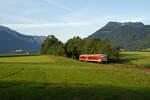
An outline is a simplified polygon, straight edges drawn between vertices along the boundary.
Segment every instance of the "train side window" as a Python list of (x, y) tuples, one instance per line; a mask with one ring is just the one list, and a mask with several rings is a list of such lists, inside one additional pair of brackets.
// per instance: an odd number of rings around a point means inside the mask
[(95, 56), (91, 57), (87, 57), (90, 59), (96, 59), (98, 57), (93, 57)]
[(79, 57), (82, 59), (86, 59), (86, 57)]

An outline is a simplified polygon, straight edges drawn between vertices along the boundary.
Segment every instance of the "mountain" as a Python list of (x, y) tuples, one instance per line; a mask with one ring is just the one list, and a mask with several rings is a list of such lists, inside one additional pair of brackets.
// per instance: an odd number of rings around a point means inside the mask
[(145, 25), (141, 22), (127, 22), (123, 23), (117, 22), (110, 22), (103, 27), (97, 31), (86, 38), (85, 39), (95, 38), (104, 39), (108, 39), (112, 45), (116, 45), (121, 47), (122, 49), (131, 50), (140, 50), (148, 48), (150, 48), (150, 25)]
[(44, 36), (34, 36), (24, 35), (9, 28), (8, 27), (0, 26), (0, 54), (13, 53), (17, 50), (21, 50), (20, 49), (24, 51), (25, 52), (29, 52), (36, 53), (40, 51), (41, 43), (44, 41), (46, 37)]

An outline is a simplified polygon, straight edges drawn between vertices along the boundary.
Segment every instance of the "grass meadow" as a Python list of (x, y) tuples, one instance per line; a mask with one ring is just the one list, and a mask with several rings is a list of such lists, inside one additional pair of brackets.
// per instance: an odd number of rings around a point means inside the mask
[[(70, 59), (64, 57), (48, 56), (42, 56), (36, 55), (38, 56), (22, 56), (14, 57), (16, 56), (6, 57), (0, 57), (0, 100), (150, 100), (150, 71), (144, 71), (132, 69), (106, 64), (96, 64), (92, 63), (80, 62), (76, 60)], [(128, 52), (122, 52), (122, 59), (127, 60), (121, 63), (126, 64), (136, 64), (142, 66), (142, 62), (144, 60), (139, 58), (147, 55), (147, 60), (143, 63), (148, 64), (148, 54), (143, 53), (143, 56), (141, 53), (135, 54)], [(138, 59), (141, 63), (137, 64), (135, 61), (136, 55)]]
[(122, 52), (120, 53), (121, 55), (121, 62), (122, 64), (133, 65), (137, 67), (144, 68), (150, 68), (150, 52)]

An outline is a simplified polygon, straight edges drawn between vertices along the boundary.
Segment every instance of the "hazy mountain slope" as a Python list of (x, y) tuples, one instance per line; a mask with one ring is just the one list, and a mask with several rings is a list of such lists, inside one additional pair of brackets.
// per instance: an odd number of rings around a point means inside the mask
[(45, 37), (41, 37), (43, 38), (36, 36), (29, 36), (21, 34), (13, 30), (3, 26), (0, 26), (0, 53), (12, 53), (16, 50), (21, 49), (25, 51), (26, 52), (39, 52), (40, 50), (41, 43), (42, 43)]
[(86, 38), (87, 39), (94, 38), (107, 39), (109, 40), (111, 44), (120, 46), (121, 48), (129, 50), (138, 50), (148, 48), (150, 47), (149, 42), (150, 44), (150, 38), (149, 40), (150, 34), (150, 26), (146, 25), (144, 25), (144, 24), (140, 22), (132, 23), (131, 22), (125, 23), (114, 22), (110, 22), (102, 28)]

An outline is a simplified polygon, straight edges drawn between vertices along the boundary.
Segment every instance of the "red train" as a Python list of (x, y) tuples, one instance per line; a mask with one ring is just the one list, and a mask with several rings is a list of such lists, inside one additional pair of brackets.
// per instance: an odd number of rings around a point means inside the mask
[(107, 62), (108, 60), (108, 58), (106, 54), (84, 54), (86, 55), (81, 55), (79, 56), (79, 60), (84, 61), (90, 61), (102, 63), (103, 62)]

